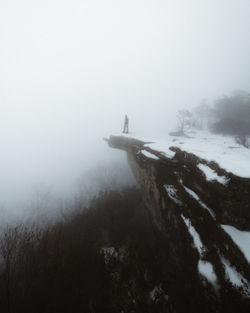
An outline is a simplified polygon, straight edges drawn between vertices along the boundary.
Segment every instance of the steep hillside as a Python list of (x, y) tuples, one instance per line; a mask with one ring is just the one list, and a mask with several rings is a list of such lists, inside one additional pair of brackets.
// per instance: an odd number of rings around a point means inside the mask
[[(249, 312), (250, 308), (250, 203), (250, 180), (247, 176), (250, 170), (246, 162), (249, 153), (247, 149), (240, 152), (242, 148), (233, 143), (228, 145), (227, 138), (222, 137), (220, 141), (202, 137), (193, 139), (189, 137), (178, 139), (164, 145), (150, 142), (133, 137), (121, 135), (109, 137), (108, 142), (111, 147), (126, 150), (128, 157), (128, 161), (141, 188), (145, 204), (150, 213), (154, 226), (164, 237), (169, 246), (169, 259), (165, 269), (172, 278), (168, 286), (168, 294), (175, 298), (179, 294), (181, 300), (188, 304), (179, 311), (178, 306), (174, 309), (178, 312), (198, 312), (204, 302), (209, 312)], [(193, 301), (190, 302), (190, 296), (189, 289), (192, 289)]]

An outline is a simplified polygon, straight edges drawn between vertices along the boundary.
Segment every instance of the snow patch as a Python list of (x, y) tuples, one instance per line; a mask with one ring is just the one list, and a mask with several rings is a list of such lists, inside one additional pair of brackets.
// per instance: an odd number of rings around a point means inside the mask
[[(250, 149), (247, 149), (241, 145), (235, 144), (235, 138), (232, 136), (225, 136), (211, 133), (205, 130), (198, 131), (194, 132), (192, 129), (186, 131), (186, 137), (175, 137), (176, 140), (173, 143), (173, 138), (169, 135), (164, 138), (149, 137), (142, 134), (132, 134), (133, 138), (146, 142), (153, 142), (145, 145), (164, 154), (172, 159), (176, 153), (172, 151), (171, 152), (170, 147), (176, 147), (182, 150), (195, 155), (200, 158), (207, 160), (208, 162), (215, 161), (220, 167), (225, 169), (227, 172), (231, 172), (236, 175), (241, 177), (250, 178)], [(233, 147), (237, 147), (237, 149), (233, 149)]]
[(222, 257), (221, 256), (221, 260), (223, 264), (225, 267), (226, 278), (230, 281), (232, 285), (243, 288), (244, 292), (245, 295), (249, 297), (250, 297), (250, 286), (248, 282), (241, 274), (237, 272), (235, 268), (230, 265), (229, 262)]
[(141, 153), (148, 158), (159, 160), (159, 159), (160, 158), (155, 155), (145, 150), (142, 150)]
[(177, 153), (169, 149), (170, 148), (168, 143), (159, 142), (155, 142), (153, 143), (152, 143), (144, 145), (145, 146), (150, 147), (152, 149), (156, 150), (167, 157), (172, 159), (175, 155)]
[(168, 194), (171, 199), (176, 203), (180, 205), (183, 203), (178, 199), (177, 194), (177, 189), (172, 185), (164, 185), (164, 187)]
[[(199, 273), (203, 276), (212, 284), (216, 287), (217, 285), (217, 277), (214, 271), (213, 265), (209, 262), (207, 261), (199, 260), (198, 267)], [(187, 227), (189, 232), (193, 239), (194, 244), (198, 251), (201, 258), (205, 248), (203, 244), (198, 233), (192, 225), (190, 220), (182, 215), (181, 216)]]
[(201, 171), (205, 174), (207, 181), (211, 181), (215, 180), (220, 183), (222, 184), (226, 184), (228, 181), (228, 179), (224, 176), (219, 176), (216, 172), (206, 165), (202, 164), (199, 164), (198, 166)]
[(221, 225), (221, 226), (228, 234), (236, 244), (241, 250), (245, 256), (248, 262), (250, 263), (250, 232), (248, 231), (241, 231), (232, 226), (228, 225)]
[(198, 267), (198, 269), (201, 275), (205, 277), (208, 281), (214, 285), (218, 284), (217, 283), (217, 277), (214, 271), (213, 265), (210, 262), (199, 260)]
[(204, 251), (204, 247), (201, 241), (200, 237), (198, 233), (192, 225), (190, 220), (189, 219), (185, 217), (181, 214), (181, 216), (187, 227), (189, 232), (193, 239), (194, 244), (198, 251), (201, 257), (203, 252)]
[(197, 194), (193, 191), (182, 184), (187, 193), (193, 198), (198, 201), (201, 206), (208, 211), (213, 218), (214, 219), (216, 219), (216, 217), (213, 211), (209, 208), (202, 202)]

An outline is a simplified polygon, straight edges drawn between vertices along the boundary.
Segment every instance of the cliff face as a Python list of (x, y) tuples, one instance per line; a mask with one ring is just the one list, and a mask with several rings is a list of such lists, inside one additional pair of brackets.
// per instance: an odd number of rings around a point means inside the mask
[[(222, 169), (217, 163), (208, 161), (174, 146), (169, 148), (172, 152), (172, 157), (167, 156), (160, 152), (149, 147), (142, 141), (124, 136), (111, 136), (108, 141), (111, 147), (127, 151), (128, 161), (141, 188), (143, 198), (155, 228), (167, 240), (169, 252), (169, 264), (166, 264), (166, 270), (173, 279), (169, 281), (169, 288), (168, 292), (175, 300), (181, 293), (183, 302), (193, 294), (194, 302), (206, 304), (208, 312), (250, 312), (250, 260), (248, 248), (250, 241), (249, 233), (250, 229), (250, 179), (237, 176)], [(186, 308), (185, 312), (196, 312), (195, 303), (192, 308)]]

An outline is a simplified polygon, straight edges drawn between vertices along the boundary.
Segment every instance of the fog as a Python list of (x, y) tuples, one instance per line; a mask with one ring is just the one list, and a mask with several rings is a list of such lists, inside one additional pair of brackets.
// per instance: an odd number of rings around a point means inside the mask
[(179, 108), (196, 106), (204, 97), (210, 101), (235, 89), (250, 90), (250, 2), (246, 0), (171, 0), (91, 0), (1, 0), (0, 5), (0, 180), (0, 205), (12, 210), (22, 206), (28, 198), (34, 185), (43, 183), (61, 197), (68, 197), (74, 189), (75, 181), (86, 171), (98, 164), (120, 160), (125, 163), (125, 156), (122, 152), (109, 149), (101, 138), (121, 131), (125, 112), (129, 116), (131, 131), (164, 136), (174, 127), (176, 113)]

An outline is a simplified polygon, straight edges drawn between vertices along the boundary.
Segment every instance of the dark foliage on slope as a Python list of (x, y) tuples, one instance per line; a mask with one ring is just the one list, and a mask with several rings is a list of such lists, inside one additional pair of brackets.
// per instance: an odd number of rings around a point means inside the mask
[[(160, 279), (160, 269), (156, 266), (154, 258), (159, 248), (156, 244), (156, 238), (145, 210), (142, 204), (139, 192), (134, 189), (126, 189), (122, 193), (114, 192), (101, 195), (93, 201), (90, 207), (78, 212), (53, 226), (45, 230), (40, 231), (19, 226), (7, 229), (1, 239), (1, 255), (2, 259), (0, 281), (0, 312), (30, 312), (34, 313), (69, 312), (131, 312), (135, 311), (152, 312), (157, 312), (167, 304), (160, 301), (155, 306), (148, 295), (153, 286), (144, 277), (154, 274), (155, 279)], [(105, 259), (104, 247), (114, 247), (117, 252), (117, 256), (110, 254), (109, 260)], [(150, 273), (146, 273), (151, 268)]]
[[(71, 313), (90, 312), (95, 313), (164, 312), (168, 313), (177, 312), (181, 313), (190, 312), (236, 312), (238, 303), (242, 302), (242, 312), (247, 312), (247, 308), (234, 290), (228, 295), (222, 294), (222, 298), (218, 298), (212, 286), (201, 280), (199, 274), (187, 260), (199, 261), (197, 253), (194, 249), (191, 256), (187, 255), (190, 251), (187, 244), (188, 239), (183, 232), (178, 234), (174, 233), (172, 238), (164, 238), (154, 228), (142, 202), (140, 192), (135, 189), (127, 189), (122, 192), (111, 192), (101, 195), (93, 201), (90, 207), (77, 212), (45, 230), (32, 229), (21, 226), (6, 229), (0, 241), (1, 261), (0, 286), (0, 312), (13, 313)], [(182, 251), (182, 256), (174, 254), (178, 250)]]
[(250, 135), (250, 95), (246, 92), (235, 92), (232, 96), (228, 97), (224, 97), (217, 100), (215, 104), (214, 113), (218, 120), (213, 126), (213, 130), (218, 133), (229, 135)]

